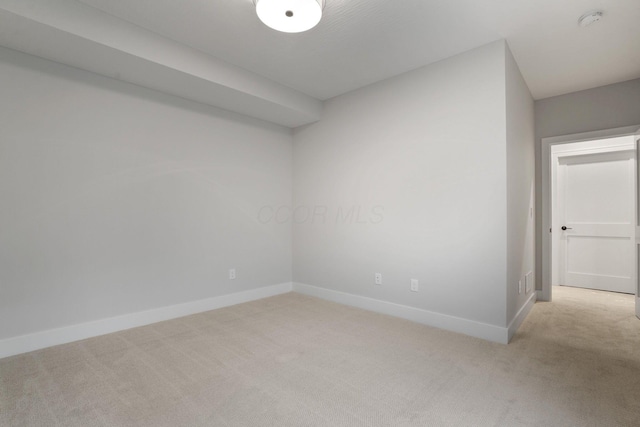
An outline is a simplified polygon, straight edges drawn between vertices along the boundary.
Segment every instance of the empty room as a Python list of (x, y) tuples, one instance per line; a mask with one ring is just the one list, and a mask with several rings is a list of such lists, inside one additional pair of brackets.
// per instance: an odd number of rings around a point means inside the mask
[(640, 137), (640, 3), (636, 0), (181, 0), (0, 0), (0, 426), (640, 426), (640, 209), (638, 161)]

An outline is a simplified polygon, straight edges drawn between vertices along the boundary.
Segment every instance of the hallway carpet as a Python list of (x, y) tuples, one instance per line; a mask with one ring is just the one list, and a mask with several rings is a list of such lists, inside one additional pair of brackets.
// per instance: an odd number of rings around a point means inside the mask
[(0, 426), (444, 426), (640, 426), (640, 321), (633, 315), (633, 296), (569, 288), (555, 288), (553, 303), (537, 303), (510, 345), (501, 345), (293, 293), (67, 344), (0, 360)]

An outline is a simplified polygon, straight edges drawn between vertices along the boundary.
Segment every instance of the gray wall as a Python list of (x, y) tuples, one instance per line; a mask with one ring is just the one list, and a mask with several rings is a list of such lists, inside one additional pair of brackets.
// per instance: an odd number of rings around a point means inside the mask
[[(525, 293), (525, 274), (534, 271), (534, 194), (535, 168), (534, 147), (535, 143), (534, 128), (534, 102), (529, 90), (509, 49), (507, 47), (506, 64), (506, 85), (507, 183), (507, 324), (511, 322), (519, 310), (526, 302), (530, 294)], [(518, 294), (518, 281), (522, 281), (523, 292)]]
[[(542, 230), (541, 189), (542, 174), (541, 167), (541, 142), (542, 138), (608, 129), (627, 126), (640, 125), (640, 78), (629, 81), (535, 101), (536, 166), (536, 230)], [(536, 237), (536, 281), (537, 289), (541, 289), (542, 271), (542, 244), (541, 233), (537, 232)]]
[[(322, 122), (296, 129), (293, 138), (289, 130), (0, 48), (0, 96), (13, 102), (0, 104), (0, 199), (0, 339), (285, 282), (295, 281), (504, 327), (525, 301), (511, 282), (531, 268), (530, 223), (527, 219), (531, 187), (531, 97), (503, 40), (327, 101)], [(420, 279), (420, 293), (409, 292), (410, 278)], [(228, 281), (226, 271), (232, 266), (238, 269), (238, 280)], [(383, 286), (372, 283), (375, 271), (383, 274)]]
[[(505, 42), (498, 42), (338, 97), (326, 102), (322, 121), (297, 129), (294, 135), (294, 204), (299, 215), (294, 220), (294, 281), (306, 284), (378, 299), (499, 326), (505, 326), (506, 310), (507, 183), (506, 179)], [(410, 278), (420, 279), (420, 293), (410, 292)], [(383, 273), (383, 286), (374, 285), (374, 272)]]
[[(0, 201), (0, 339), (3, 338), (291, 281), (291, 225), (261, 222), (257, 214), (263, 205), (291, 205), (292, 131), (175, 98), (5, 49), (0, 50)], [(231, 266), (237, 268), (238, 280), (228, 281), (226, 273)]]

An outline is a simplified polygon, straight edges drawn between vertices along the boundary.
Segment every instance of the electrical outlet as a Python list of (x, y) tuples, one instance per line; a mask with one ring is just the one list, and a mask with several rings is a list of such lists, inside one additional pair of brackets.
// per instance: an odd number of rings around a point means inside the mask
[(233, 280), (236, 279), (236, 270), (235, 268), (231, 268), (230, 270), (229, 268), (229, 279)]
[(419, 290), (419, 281), (416, 279), (411, 279), (410, 282), (410, 290), (413, 292), (418, 292)]
[(519, 280), (518, 287), (518, 294), (521, 294), (523, 290), (522, 281), (523, 280)]
[(533, 274), (530, 270), (525, 276), (525, 293), (527, 294), (531, 292), (532, 291), (533, 283)]
[(382, 285), (382, 274), (380, 273), (375, 273), (375, 284), (378, 285)]

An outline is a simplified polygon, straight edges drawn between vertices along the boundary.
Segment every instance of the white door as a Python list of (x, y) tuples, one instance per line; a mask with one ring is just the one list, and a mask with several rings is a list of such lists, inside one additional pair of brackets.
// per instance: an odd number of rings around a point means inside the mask
[(559, 261), (559, 284), (563, 285), (636, 294), (636, 248), (635, 233), (636, 229), (635, 210), (635, 184), (634, 151), (623, 151), (560, 157), (558, 168), (558, 186), (559, 230), (553, 230), (560, 234)]

